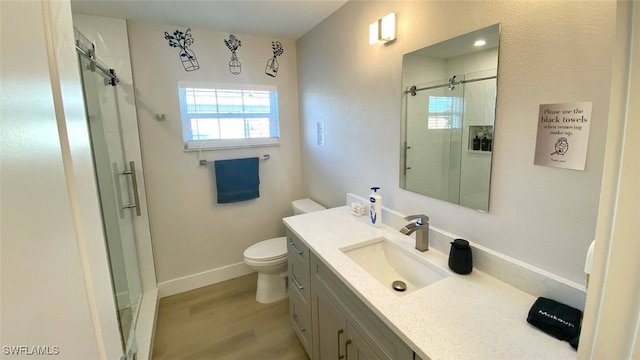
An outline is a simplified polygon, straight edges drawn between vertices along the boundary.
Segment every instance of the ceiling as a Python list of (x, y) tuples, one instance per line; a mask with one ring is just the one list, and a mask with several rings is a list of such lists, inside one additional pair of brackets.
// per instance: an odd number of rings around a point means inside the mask
[(73, 13), (117, 18), (186, 27), (199, 28), (231, 33), (266, 36), (288, 39), (298, 39), (346, 3), (346, 0), (186, 0), (70, 0)]

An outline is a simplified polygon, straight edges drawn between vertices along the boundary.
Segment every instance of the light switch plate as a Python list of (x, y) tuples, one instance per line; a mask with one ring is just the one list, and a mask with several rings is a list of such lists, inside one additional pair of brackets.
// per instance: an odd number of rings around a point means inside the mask
[(324, 146), (325, 142), (325, 130), (324, 123), (322, 122), (317, 122), (317, 145), (320, 146)]

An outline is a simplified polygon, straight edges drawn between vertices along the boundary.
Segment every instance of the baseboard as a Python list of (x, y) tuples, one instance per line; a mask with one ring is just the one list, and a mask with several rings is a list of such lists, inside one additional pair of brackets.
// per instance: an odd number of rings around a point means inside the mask
[(199, 273), (159, 283), (158, 285), (159, 297), (162, 298), (173, 295), (210, 285), (242, 276), (255, 272), (250, 267), (243, 263), (238, 263), (223, 267), (209, 270)]
[[(586, 290), (584, 286), (496, 251), (477, 244), (471, 243), (473, 250), (473, 258), (474, 268), (479, 270), (512, 286), (537, 297), (546, 297), (579, 309), (584, 309), (586, 298)], [(430, 248), (448, 255), (450, 248), (450, 243), (455, 239), (460, 237), (435, 227), (430, 226)], [(403, 214), (382, 206), (382, 218), (384, 224), (394, 228), (399, 229), (406, 224)], [(346, 193), (346, 203), (349, 207), (352, 202), (367, 204), (368, 200), (351, 193)]]

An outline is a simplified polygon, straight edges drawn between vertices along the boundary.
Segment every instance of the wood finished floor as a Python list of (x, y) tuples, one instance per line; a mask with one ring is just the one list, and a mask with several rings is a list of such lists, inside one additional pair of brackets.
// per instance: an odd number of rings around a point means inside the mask
[(266, 305), (256, 302), (255, 297), (257, 275), (256, 273), (180, 294), (161, 299), (158, 314), (153, 353), (153, 360), (235, 360), (244, 359), (267, 360), (308, 360), (307, 355), (290, 326), (288, 317), (289, 309), (288, 299)]

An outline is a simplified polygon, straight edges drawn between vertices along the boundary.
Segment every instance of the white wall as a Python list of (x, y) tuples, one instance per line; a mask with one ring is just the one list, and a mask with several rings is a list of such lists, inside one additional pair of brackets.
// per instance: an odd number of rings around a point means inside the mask
[[(1, 194), (1, 266), (0, 345), (5, 346), (49, 346), (44, 350), (50, 354), (60, 351), (55, 359), (116, 359), (122, 354), (102, 229), (72, 30), (69, 1), (1, 1), (0, 5), (2, 42), (1, 125), (0, 135), (2, 151)], [(26, 359), (35, 357), (23, 351), (11, 359)]]
[(640, 359), (640, 264), (637, 259), (640, 252), (640, 237), (637, 230), (638, 216), (640, 209), (640, 162), (637, 157), (640, 152), (640, 106), (637, 100), (640, 96), (640, 3), (620, 1), (618, 11), (619, 18), (611, 92), (611, 108), (600, 201), (593, 265), (582, 326), (578, 359)]
[[(234, 75), (229, 72), (228, 63), (231, 56), (223, 41), (229, 34), (192, 28), (194, 42), (190, 49), (195, 52), (200, 66), (199, 70), (186, 72), (180, 63), (178, 49), (169, 47), (163, 33), (176, 31), (176, 26), (129, 22), (128, 28), (145, 172), (151, 228), (158, 279), (162, 295), (187, 290), (251, 271), (243, 263), (243, 252), (247, 247), (264, 239), (285, 235), (281, 218), (290, 214), (290, 202), (301, 196), (298, 111), (295, 43), (289, 40), (234, 34), (243, 42), (237, 53), (242, 65), (242, 74)], [(210, 82), (228, 84), (255, 84), (274, 85), (278, 86), (281, 143), (279, 147), (257, 148), (184, 153), (177, 87), (178, 81)], [(233, 204), (216, 204), (212, 166), (199, 166), (199, 158), (210, 160), (257, 156), (270, 153), (270, 160), (260, 162), (260, 198)], [(273, 56), (271, 41), (281, 40), (285, 53), (278, 58), (280, 68), (276, 79), (264, 74), (266, 61)], [(156, 121), (155, 114), (166, 114), (166, 121)]]
[[(355, 2), (347, 4), (299, 40), (298, 48), (304, 192), (329, 206), (344, 204), (344, 193), (352, 192), (365, 197), (370, 186), (380, 186), (384, 205), (404, 213), (424, 213), (430, 216), (432, 225), (573, 281), (584, 283), (583, 267), (587, 246), (594, 237), (606, 134), (615, 21), (615, 3), (607, 1), (585, 2)], [(502, 23), (490, 214), (484, 214), (399, 189), (398, 163), (400, 146), (401, 63), (403, 54), (496, 23)], [(593, 117), (585, 172), (533, 166), (539, 104), (573, 101), (593, 101)], [(398, 39), (387, 46), (370, 46), (367, 41), (368, 24), (393, 10), (398, 15)], [(324, 147), (315, 146), (315, 125), (318, 120), (325, 123), (326, 135)]]

